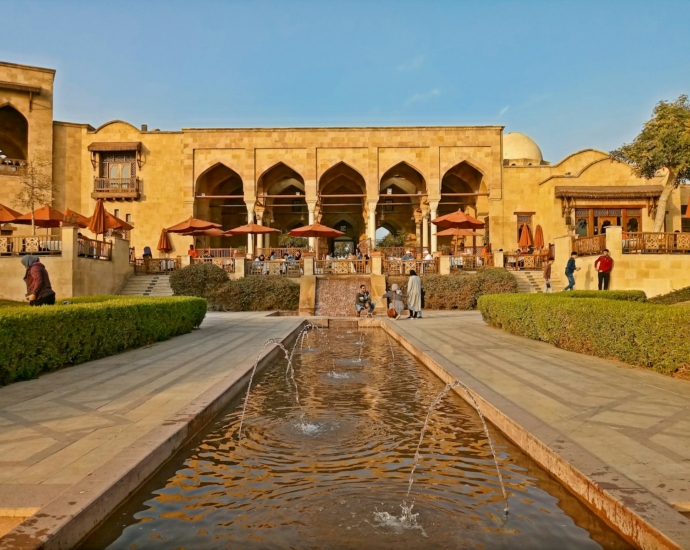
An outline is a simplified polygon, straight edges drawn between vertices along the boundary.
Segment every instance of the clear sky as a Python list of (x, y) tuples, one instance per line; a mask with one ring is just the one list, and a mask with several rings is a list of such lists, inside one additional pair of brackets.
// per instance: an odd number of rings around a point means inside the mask
[(55, 119), (99, 125), (115, 118), (166, 130), (194, 127), (436, 125), (498, 125), (528, 134), (540, 144), (546, 160), (556, 161), (576, 150), (589, 147), (610, 150), (635, 137), (657, 101), (690, 92), (690, 1), (637, 0), (517, 1), (294, 0), (218, 2), (201, 1), (60, 1), (0, 0), (3, 21), (0, 36), (0, 60), (56, 68)]

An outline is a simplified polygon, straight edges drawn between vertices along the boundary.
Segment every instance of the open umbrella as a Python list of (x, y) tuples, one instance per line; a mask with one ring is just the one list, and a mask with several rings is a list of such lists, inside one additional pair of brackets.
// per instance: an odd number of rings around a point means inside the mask
[[(182, 233), (182, 235), (187, 236), (192, 236), (215, 237), (220, 237), (227, 236), (225, 232), (221, 229), (214, 227), (206, 229), (198, 229)], [(207, 245), (207, 241), (205, 239), (205, 245)]]
[(14, 221), (22, 215), (20, 213), (10, 208), (0, 204), (0, 223), (9, 223)]
[(436, 218), (431, 222), (443, 229), (449, 228), (468, 229), (481, 229), (486, 225), (481, 221), (463, 212), (459, 209), (458, 211)]
[(202, 230), (214, 228), (222, 228), (221, 224), (214, 223), (209, 221), (198, 219), (191, 217), (186, 220), (168, 228), (167, 231), (171, 233), (187, 233), (196, 230)]
[(243, 235), (241, 234), (249, 235), (266, 234), (277, 233), (281, 233), (281, 230), (276, 229), (250, 222), (250, 223), (229, 230), (225, 232), (225, 235), (231, 236), (232, 235)]
[(521, 231), (520, 238), (518, 243), (520, 248), (528, 247), (532, 245), (532, 240), (530, 234), (529, 229), (526, 224), (523, 224)]
[(541, 225), (537, 225), (535, 231), (534, 244), (535, 248), (540, 249), (544, 248), (544, 240), (543, 231)]
[[(33, 223), (34, 227), (51, 228), (59, 227), (62, 221), (64, 221), (64, 214), (48, 205), (47, 205), (33, 211)], [(32, 225), (32, 212), (29, 212), (15, 219), (13, 223)]]
[(65, 218), (62, 225), (65, 226), (77, 226), (81, 228), (87, 228), (89, 225), (89, 218), (78, 213), (68, 208), (64, 213)]
[(318, 260), (318, 238), (338, 237), (344, 235), (345, 233), (321, 224), (317, 222), (313, 223), (313, 224), (293, 229), (288, 233), (292, 236), (303, 237), (316, 237), (316, 256)]
[(173, 248), (168, 235), (168, 231), (165, 229), (163, 229), (157, 246), (157, 250), (161, 252), (166, 253), (170, 252)]

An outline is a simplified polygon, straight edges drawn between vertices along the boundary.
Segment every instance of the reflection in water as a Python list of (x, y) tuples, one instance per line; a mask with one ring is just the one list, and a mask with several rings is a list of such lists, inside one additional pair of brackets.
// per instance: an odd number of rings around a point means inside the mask
[(338, 360), (359, 357), (361, 334), (351, 331), (311, 331), (309, 346), (317, 352), (300, 353), (299, 346), (293, 357), (294, 377), (300, 393), (298, 406), (292, 380), (286, 380), (284, 358), (256, 377), (245, 415), (241, 447), (237, 440), (243, 397), (232, 403), (205, 435), (185, 447), (81, 547), (91, 549), (187, 549), (344, 548), (418, 549), (443, 548), (502, 549), (631, 548), (616, 533), (494, 429), (490, 427), (511, 503), (511, 515), (503, 515), (503, 498), (488, 443), (476, 412), (453, 392), (437, 405), (426, 429), (411, 493), (405, 497), (418, 439), (429, 406), (445, 385), (380, 330), (369, 330), (364, 341), (361, 364)]

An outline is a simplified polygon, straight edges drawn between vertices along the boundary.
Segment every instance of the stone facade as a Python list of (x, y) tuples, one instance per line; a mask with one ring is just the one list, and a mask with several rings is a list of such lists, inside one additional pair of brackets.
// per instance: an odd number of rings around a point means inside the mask
[[(519, 226), (526, 222), (533, 231), (540, 224), (547, 243), (577, 230), (577, 213), (587, 208), (624, 207), (637, 214), (641, 230), (651, 230), (654, 200), (639, 197), (620, 199), (615, 194), (595, 193), (593, 197), (562, 198), (574, 188), (609, 188), (662, 186), (666, 181), (663, 173), (649, 181), (634, 177), (629, 167), (609, 160), (606, 152), (582, 150), (553, 165), (543, 160), (538, 146), (522, 134), (505, 134), (501, 126), (443, 127), (187, 129), (171, 132), (138, 128), (124, 121), (112, 121), (99, 127), (54, 121), (52, 107), (54, 71), (0, 62), (0, 108), (16, 109), (26, 120), (29, 129), (26, 159), (40, 155), (52, 158), (52, 173), (57, 189), (52, 205), (59, 209), (69, 208), (89, 216), (95, 204), (96, 180), (104, 177), (103, 168), (120, 155), (129, 156), (138, 191), (136, 198), (113, 194), (105, 208), (135, 225), (130, 240), (139, 255), (145, 245), (155, 249), (161, 230), (194, 215), (222, 223), (225, 230), (251, 220), (285, 230), (320, 219), (322, 223), (344, 229), (352, 243), (375, 238), (376, 229), (383, 226), (392, 232), (404, 231), (413, 242), (434, 251), (450, 243), (450, 238), (436, 238), (436, 228), (428, 220), (461, 207), (488, 223), (488, 238), (494, 250), (513, 251), (517, 246)], [(667, 231), (683, 230), (681, 207), (687, 204), (690, 193), (685, 185), (675, 191), (668, 207)], [(0, 203), (12, 206), (17, 193), (17, 175), (0, 170)], [(211, 238), (213, 248), (248, 245), (246, 237)], [(193, 238), (172, 235), (173, 255), (184, 255)], [(277, 237), (258, 239), (258, 246), (278, 246)], [(30, 230), (25, 226), (2, 227), (19, 235)], [(0, 144), (13, 137), (0, 129)]]

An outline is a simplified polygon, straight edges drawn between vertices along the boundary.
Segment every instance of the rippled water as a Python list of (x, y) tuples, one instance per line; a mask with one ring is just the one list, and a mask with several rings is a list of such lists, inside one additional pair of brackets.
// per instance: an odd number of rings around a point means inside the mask
[(505, 518), (502, 497), (486, 437), (475, 411), (454, 393), (445, 397), (433, 415), (420, 451), (422, 456), (409, 497), (404, 495), (426, 409), (445, 385), (378, 329), (366, 331), (361, 362), (357, 362), (361, 333), (334, 329), (312, 332), (307, 352), (297, 348), (293, 361), (302, 409), (296, 405), (293, 382), (286, 380), (284, 359), (255, 377), (244, 423), (241, 447), (236, 444), (244, 395), (233, 402), (204, 435), (189, 444), (84, 543), (83, 549), (269, 549), (273, 548), (316, 549), (364, 548), (379, 549), (558, 549), (631, 548), (613, 530), (490, 426), (510, 500), (511, 513)]

